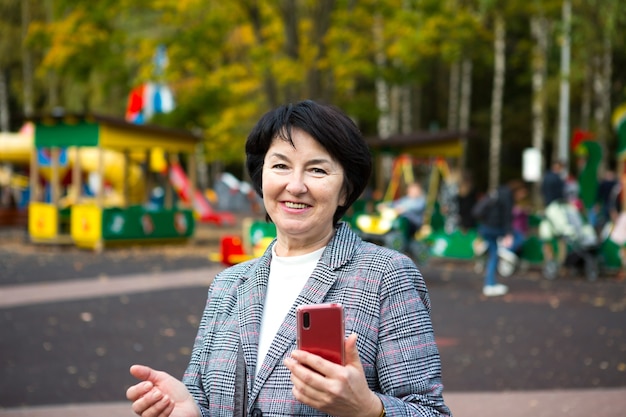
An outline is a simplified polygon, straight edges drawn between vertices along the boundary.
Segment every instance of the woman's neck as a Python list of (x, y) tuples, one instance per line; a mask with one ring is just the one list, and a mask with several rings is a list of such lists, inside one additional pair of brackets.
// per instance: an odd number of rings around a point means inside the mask
[(300, 239), (289, 236), (282, 236), (278, 233), (274, 250), (277, 255), (283, 257), (294, 256), (298, 256), (313, 252), (321, 248), (326, 246), (334, 234), (335, 229), (331, 228), (328, 233), (315, 239)]

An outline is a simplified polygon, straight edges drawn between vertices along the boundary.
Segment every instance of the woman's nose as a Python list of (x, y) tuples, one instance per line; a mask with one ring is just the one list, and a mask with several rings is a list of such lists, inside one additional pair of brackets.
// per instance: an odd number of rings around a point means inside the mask
[(294, 174), (290, 176), (287, 184), (286, 189), (288, 192), (294, 195), (298, 195), (306, 192), (307, 188), (304, 181), (304, 176), (299, 174)]

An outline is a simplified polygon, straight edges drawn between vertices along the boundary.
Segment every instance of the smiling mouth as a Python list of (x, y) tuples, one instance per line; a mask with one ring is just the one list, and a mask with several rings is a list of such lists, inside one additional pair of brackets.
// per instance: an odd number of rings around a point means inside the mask
[(303, 209), (309, 207), (309, 205), (302, 203), (289, 202), (285, 202), (285, 206), (288, 208), (295, 209)]

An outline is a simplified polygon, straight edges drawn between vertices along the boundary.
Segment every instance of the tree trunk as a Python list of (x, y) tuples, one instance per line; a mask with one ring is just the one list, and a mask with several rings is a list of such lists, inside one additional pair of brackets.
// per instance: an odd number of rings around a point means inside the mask
[(459, 126), (458, 122), (459, 114), (459, 90), (461, 65), (459, 60), (456, 60), (451, 64), (450, 72), (448, 102), (448, 109), (447, 126), (448, 130), (456, 130)]
[[(263, 34), (259, 5), (254, 2), (241, 1), (241, 5), (247, 12), (253, 27), (257, 43), (261, 46), (265, 44), (265, 38)], [(279, 105), (279, 98), (276, 83), (272, 74), (267, 65), (262, 75), (263, 79), (264, 90), (270, 107), (275, 107)]]
[[(279, 9), (282, 15), (285, 32), (285, 53), (293, 62), (297, 62), (299, 57), (298, 15), (298, 12), (296, 2), (291, 0), (281, 1)], [(300, 95), (296, 85), (286, 85), (284, 92), (284, 98), (286, 102), (293, 102), (297, 101)]]
[(383, 140), (389, 137), (391, 133), (390, 106), (389, 100), (388, 87), (386, 81), (381, 77), (377, 77), (375, 84), (376, 90), (376, 99), (377, 109), (379, 113), (378, 123), (377, 125), (378, 134)]
[(9, 113), (9, 109), (7, 81), (5, 70), (0, 68), (0, 131), (4, 132), (8, 132), (10, 130), (9, 121), (10, 114)]
[[(376, 101), (377, 109), (379, 113), (378, 124), (378, 134), (383, 140), (390, 136), (391, 132), (390, 107), (389, 90), (387, 83), (382, 75), (378, 75), (375, 81)], [(384, 44), (383, 23), (381, 15), (376, 15), (374, 19), (373, 33), (374, 41), (376, 45), (375, 62), (379, 73), (382, 74), (386, 64), (386, 58), (384, 50)]]
[[(389, 89), (386, 81), (382, 76), (386, 63), (386, 58), (384, 50), (384, 44), (383, 23), (382, 16), (378, 14), (374, 17), (373, 30), (373, 41), (376, 46), (375, 61), (379, 74), (375, 80), (376, 105), (379, 116), (378, 117), (377, 128), (378, 136), (382, 139), (388, 138), (391, 134), (390, 104), (389, 93)], [(390, 157), (383, 155), (380, 160), (379, 172), (377, 176), (376, 187), (379, 192), (384, 193), (385, 186), (391, 178), (392, 161)]]
[(412, 106), (411, 115), (411, 130), (420, 130), (422, 125), (422, 104), (423, 96), (422, 91), (423, 91), (421, 82), (418, 82), (412, 86), (411, 91), (411, 108)]
[(307, 96), (327, 102), (332, 98), (332, 86), (329, 79), (324, 82), (329, 71), (321, 71), (317, 66), (319, 60), (326, 58), (327, 52), (325, 38), (327, 33), (331, 26), (331, 16), (336, 4), (336, 0), (321, 0), (316, 3), (313, 15), (313, 20), (315, 40), (317, 44), (318, 50), (314, 66), (309, 69), (307, 80), (308, 88), (308, 92)]
[(411, 87), (408, 83), (402, 86), (400, 93), (401, 93), (401, 126), (400, 131), (404, 134), (409, 134), (413, 131), (412, 126), (412, 116)]
[[(50, 111), (54, 112), (59, 105), (58, 84), (59, 84), (58, 79), (57, 73), (53, 70), (49, 70), (47, 74), (48, 92), (48, 106)], [(54, 21), (53, 4), (53, 0), (46, 0), (45, 5), (46, 22), (51, 26)]]
[(563, 31), (562, 35), (561, 58), (561, 73), (560, 92), (558, 134), (558, 159), (562, 161), (567, 172), (569, 168), (569, 116), (570, 94), (570, 85), (571, 35), (570, 31), (571, 25), (571, 0), (564, 0), (562, 7)]
[(612, 66), (612, 42), (607, 28), (604, 38), (601, 62), (600, 85), (602, 87), (598, 92), (599, 95), (598, 100), (599, 105), (596, 114), (597, 134), (597, 138), (602, 150), (601, 171), (606, 167), (610, 158), (607, 143), (609, 131), (611, 107), (611, 88)]
[(592, 94), (592, 76), (593, 70), (589, 62), (585, 62), (583, 88), (581, 95), (581, 108), (580, 125), (581, 129), (586, 130), (590, 129), (591, 108)]
[[(473, 65), (471, 59), (466, 57), (462, 59), (461, 67), (461, 71), (459, 117), (459, 129), (461, 132), (468, 133), (470, 128), (471, 100), (472, 88), (472, 69)], [(466, 153), (464, 148), (459, 162), (460, 167), (463, 171), (466, 169), (467, 161)], [(465, 140), (464, 142), (464, 147), (466, 146)]]
[[(546, 92), (545, 87), (547, 75), (548, 32), (548, 23), (544, 16), (534, 16), (531, 20), (531, 32), (534, 38), (535, 42), (533, 49), (532, 64), (532, 88), (533, 92), (532, 109), (532, 146), (538, 151), (542, 158), (541, 165), (542, 172), (545, 167), (544, 153), (545, 131), (545, 124)], [(539, 183), (537, 182), (533, 185), (532, 196), (534, 202), (537, 206), (541, 203), (540, 196)]]
[(401, 88), (397, 85), (392, 85), (390, 89), (390, 100), (389, 111), (390, 127), (389, 125), (390, 134), (395, 134), (399, 131), (399, 127), (401, 122)]
[(22, 0), (21, 18), (22, 20), (22, 62), (23, 84), (23, 102), (24, 115), (28, 117), (32, 116), (34, 112), (33, 83), (33, 73), (32, 54), (29, 48), (26, 47), (25, 42), (31, 20), (30, 11), (30, 0)]
[(495, 18), (494, 59), (494, 78), (492, 94), (491, 119), (491, 127), (489, 161), (489, 189), (496, 189), (500, 181), (500, 160), (502, 128), (502, 111), (505, 77), (506, 25), (504, 18), (501, 14), (497, 14)]

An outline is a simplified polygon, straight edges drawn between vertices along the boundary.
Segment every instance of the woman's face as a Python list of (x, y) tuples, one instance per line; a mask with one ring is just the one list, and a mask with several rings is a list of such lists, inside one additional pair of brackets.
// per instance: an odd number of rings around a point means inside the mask
[(343, 185), (344, 171), (341, 165), (314, 139), (307, 133), (295, 128), (292, 132), (293, 147), (289, 142), (275, 137), (265, 156), (262, 177), (263, 199), (266, 211), (276, 225), (278, 238), (277, 254), (284, 256), (298, 249), (307, 249), (314, 250), (327, 244), (334, 231), (333, 216), (338, 206), (345, 204), (345, 191)]

